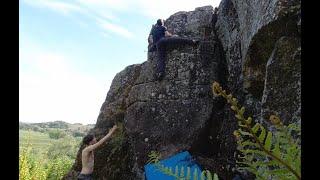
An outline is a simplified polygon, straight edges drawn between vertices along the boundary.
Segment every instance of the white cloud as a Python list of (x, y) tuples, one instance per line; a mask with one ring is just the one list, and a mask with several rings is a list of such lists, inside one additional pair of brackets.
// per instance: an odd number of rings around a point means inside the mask
[[(110, 3), (113, 6), (110, 6), (119, 10), (125, 10), (120, 7), (124, 7), (122, 3), (126, 1), (121, 1), (115, 0), (117, 1), (89, 0), (91, 1), (83, 0), (79, 0), (77, 5), (75, 1), (67, 3), (61, 1), (45, 0), (24, 0), (24, 2), (32, 6), (40, 8), (47, 8), (55, 11), (64, 15), (69, 15), (73, 13), (80, 13), (94, 20), (99, 27), (103, 29), (103, 31), (111, 32), (119, 35), (126, 38), (132, 38), (133, 34), (123, 27), (107, 21), (104, 19), (108, 19), (110, 21), (115, 21), (119, 22), (119, 19), (111, 12), (105, 9), (111, 9), (107, 7)], [(82, 20), (77, 19), (80, 17), (69, 17), (73, 19), (73, 20), (77, 22), (80, 26), (85, 27), (90, 26)]]
[(209, 5), (216, 7), (218, 6), (221, 0), (200, 0), (202, 1), (194, 0), (138, 0), (77, 0), (78, 3), (86, 7), (89, 7), (94, 10), (98, 10), (102, 12), (108, 12), (112, 11), (113, 13), (126, 12), (130, 12), (139, 13), (148, 17), (155, 18), (168, 18), (172, 14), (179, 11), (189, 11), (193, 10), (197, 7)]
[(66, 15), (72, 12), (83, 12), (83, 9), (80, 7), (74, 4), (64, 2), (60, 1), (46, 0), (24, 0), (24, 2), (32, 6), (40, 8), (48, 8), (55, 11), (63, 14)]
[[(51, 0), (23, 0), (28, 4), (36, 7), (43, 8), (48, 8), (65, 15), (69, 15), (73, 13), (80, 13), (94, 20), (100, 28), (101, 28), (105, 31), (114, 33), (126, 38), (132, 38), (133, 34), (125, 28), (119, 25), (120, 20), (117, 14), (122, 13), (137, 13), (145, 16), (149, 18), (161, 18), (165, 19), (174, 13), (181, 11), (189, 11), (193, 10), (197, 7), (203, 6), (207, 5), (218, 6), (221, 0), (203, 0), (199, 1), (191, 0), (152, 0), (154, 1), (146, 0), (74, 0), (67, 3), (63, 1)], [(82, 21), (78, 21), (83, 27), (87, 24)], [(115, 22), (119, 22), (116, 25)]]
[(122, 11), (126, 11), (131, 8), (132, 3), (134, 3), (134, 1), (126, 0), (76, 0), (78, 3), (83, 5), (83, 6), (91, 8), (97, 10), (105, 10)]
[(202, 1), (194, 0), (152, 0), (154, 1), (146, 0), (135, 0), (134, 2), (139, 10), (137, 11), (147, 16), (154, 18), (163, 18), (163, 19), (167, 18), (171, 15), (179, 11), (191, 11), (198, 7), (209, 5), (211, 5), (214, 7), (218, 6), (220, 2), (220, 0), (200, 0)]
[(105, 86), (105, 82), (101, 82), (87, 74), (81, 72), (76, 69), (75, 65), (71, 63), (71, 59), (65, 55), (38, 50), (32, 50), (31, 52), (27, 52), (20, 49), (19, 56), (21, 66), (28, 65), (28, 67), (20, 67), (19, 80), (19, 120), (27, 122), (41, 122), (46, 121), (61, 120), (72, 123), (79, 122), (84, 124), (95, 123), (101, 106), (105, 97), (107, 90)]
[(109, 32), (110, 32), (110, 31), (126, 38), (132, 38), (134, 37), (133, 34), (126, 29), (122, 27), (115, 24), (113, 24), (105, 20), (98, 18), (97, 20), (97, 24), (106, 31)]
[(112, 37), (111, 36), (105, 32), (103, 32), (101, 33), (103, 37), (108, 38)]

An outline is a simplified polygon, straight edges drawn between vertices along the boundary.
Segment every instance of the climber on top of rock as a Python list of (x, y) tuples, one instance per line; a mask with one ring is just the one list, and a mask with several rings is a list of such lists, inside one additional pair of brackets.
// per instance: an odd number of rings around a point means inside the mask
[(166, 27), (164, 26), (164, 22), (162, 19), (158, 19), (156, 24), (154, 25), (153, 26), (149, 35), (148, 41), (150, 45), (149, 46), (149, 52), (151, 52), (157, 50), (157, 67), (155, 77), (157, 80), (161, 80), (164, 76), (165, 70), (165, 49), (168, 44), (184, 44), (197, 45), (199, 41), (186, 38), (178, 37), (178, 35), (174, 35), (168, 32)]
[(90, 134), (84, 137), (83, 140), (83, 144), (87, 145), (86, 146), (82, 151), (82, 168), (81, 172), (78, 177), (78, 180), (91, 180), (93, 179), (92, 175), (94, 166), (94, 150), (99, 147), (108, 139), (109, 139), (117, 128), (117, 127), (115, 124), (109, 131), (107, 135), (97, 142), (95, 136)]

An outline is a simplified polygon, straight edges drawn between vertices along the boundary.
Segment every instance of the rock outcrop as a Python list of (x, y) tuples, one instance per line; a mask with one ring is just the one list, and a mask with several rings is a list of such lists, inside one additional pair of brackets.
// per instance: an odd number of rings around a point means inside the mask
[[(148, 153), (153, 150), (160, 152), (163, 158), (184, 150), (189, 150), (203, 167), (217, 172), (221, 179), (231, 179), (235, 173), (236, 144), (232, 134), (237, 127), (234, 115), (225, 104), (224, 100), (213, 96), (211, 90), (212, 81), (217, 81), (234, 94), (248, 109), (248, 113), (252, 114), (255, 119), (268, 125), (267, 120), (271, 114), (277, 114), (287, 123), (301, 120), (300, 113), (301, 105), (300, 96), (301, 92), (300, 1), (268, 0), (248, 0), (243, 1), (233, 0), (222, 0), (218, 10), (216, 24), (214, 20), (213, 7), (209, 6), (201, 7), (189, 12), (178, 12), (169, 17), (165, 23), (169, 31), (182, 37), (197, 38), (201, 40), (198, 46), (182, 45), (172, 45), (167, 47), (166, 54), (166, 73), (163, 81), (156, 81), (154, 77), (156, 62), (156, 53), (149, 52), (147, 61), (143, 63), (129, 66), (116, 75), (101, 109), (95, 127), (91, 132), (100, 137), (115, 123), (120, 124), (120, 129), (113, 139), (105, 146), (95, 152), (95, 169), (94, 176), (98, 179), (144, 179), (143, 168), (148, 159)], [(73, 179), (81, 169), (81, 146), (75, 164), (65, 179)]]

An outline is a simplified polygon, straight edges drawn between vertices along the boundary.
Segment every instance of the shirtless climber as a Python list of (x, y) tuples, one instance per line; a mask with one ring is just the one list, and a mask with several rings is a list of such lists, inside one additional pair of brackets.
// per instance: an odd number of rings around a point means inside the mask
[(83, 138), (83, 142), (86, 146), (82, 151), (82, 168), (81, 172), (78, 177), (78, 180), (93, 180), (92, 173), (93, 173), (94, 163), (94, 150), (99, 147), (108, 139), (109, 139), (117, 128), (117, 127), (115, 124), (109, 131), (107, 135), (97, 142), (95, 136), (90, 134), (86, 136)]
[(148, 41), (150, 45), (149, 48), (149, 52), (151, 52), (157, 50), (157, 67), (155, 77), (157, 80), (161, 80), (164, 76), (165, 70), (165, 54), (166, 46), (169, 44), (183, 44), (196, 45), (200, 41), (196, 40), (192, 40), (186, 38), (178, 37), (178, 35), (173, 35), (167, 31), (167, 29), (164, 25), (163, 26), (164, 22), (162, 19), (158, 19), (156, 24), (154, 25), (153, 26), (151, 31), (149, 35)]

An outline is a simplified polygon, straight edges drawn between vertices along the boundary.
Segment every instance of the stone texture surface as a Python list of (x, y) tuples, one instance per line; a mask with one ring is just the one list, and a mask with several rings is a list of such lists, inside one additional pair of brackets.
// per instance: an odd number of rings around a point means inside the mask
[(165, 22), (165, 26), (167, 27), (168, 31), (174, 34), (176, 34), (182, 37), (200, 38), (200, 39), (213, 37), (213, 30), (211, 22), (212, 21), (213, 7), (211, 6), (205, 6), (203, 7), (199, 7), (194, 10), (196, 11), (186, 12), (184, 11), (178, 12), (169, 17)]
[(272, 53), (267, 63), (266, 70), (266, 77), (262, 99), (262, 106), (261, 113), (262, 119), (268, 119), (270, 115), (275, 114), (279, 115), (286, 125), (291, 122), (295, 122), (300, 121), (301, 117), (301, 46), (299, 38), (289, 37), (283, 37), (278, 40)]
[[(236, 121), (233, 113), (222, 98), (214, 97), (211, 91), (211, 85), (213, 81), (218, 81), (229, 92), (236, 96), (241, 104), (246, 105), (247, 113), (253, 116), (255, 120), (265, 122), (269, 115), (276, 114), (280, 116), (285, 123), (301, 120), (300, 114), (301, 104), (300, 96), (301, 92), (301, 65), (300, 28), (301, 24), (300, 1), (292, 0), (222, 0), (218, 9), (217, 22), (213, 23), (213, 8), (209, 6), (201, 7), (189, 12), (177, 12), (164, 21), (169, 31), (182, 37), (188, 37), (202, 39), (198, 46), (180, 45), (174, 45), (168, 46), (166, 54), (166, 73), (164, 79), (159, 82), (154, 79), (156, 60), (156, 53), (148, 53), (148, 59), (144, 63), (129, 66), (121, 72), (116, 75), (101, 109), (95, 128), (91, 131), (100, 137), (115, 123), (120, 124), (121, 130), (107, 145), (96, 151), (95, 179), (144, 179), (143, 168), (148, 158), (148, 153), (152, 150), (160, 152), (164, 158), (184, 150), (190, 151), (204, 169), (209, 169), (218, 173), (220, 179), (232, 179), (235, 173), (236, 144), (232, 134), (237, 127)], [(72, 179), (81, 169), (80, 147), (76, 161), (72, 169), (65, 179)]]
[[(265, 0), (261, 1), (253, 0), (249, 1), (227, 0), (223, 0), (219, 6), (218, 19), (215, 28), (224, 50), (227, 67), (227, 89), (238, 98), (239, 102), (246, 107), (247, 114), (252, 115), (255, 120), (262, 122), (266, 122), (271, 113), (277, 114), (286, 122), (296, 121), (300, 118), (299, 114), (301, 105), (300, 96), (300, 57), (298, 52), (300, 44), (296, 41), (289, 41), (282, 42), (286, 45), (281, 45), (280, 39), (284, 37), (296, 39), (300, 39), (300, 31), (301, 15), (300, 1)], [(224, 116), (220, 130), (216, 137), (219, 145), (218, 155), (217, 159), (225, 159), (220, 163), (225, 167), (230, 164), (234, 164), (235, 150), (234, 140), (231, 133), (237, 128), (233, 114), (228, 107), (226, 107)], [(294, 58), (288, 54), (279, 56), (278, 52), (287, 52), (287, 45), (291, 45), (291, 53), (297, 52)], [(286, 83), (280, 71), (284, 71), (289, 82)], [(267, 63), (270, 58), (273, 65)], [(296, 115), (288, 115), (293, 112)], [(290, 99), (294, 102), (289, 103)]]

